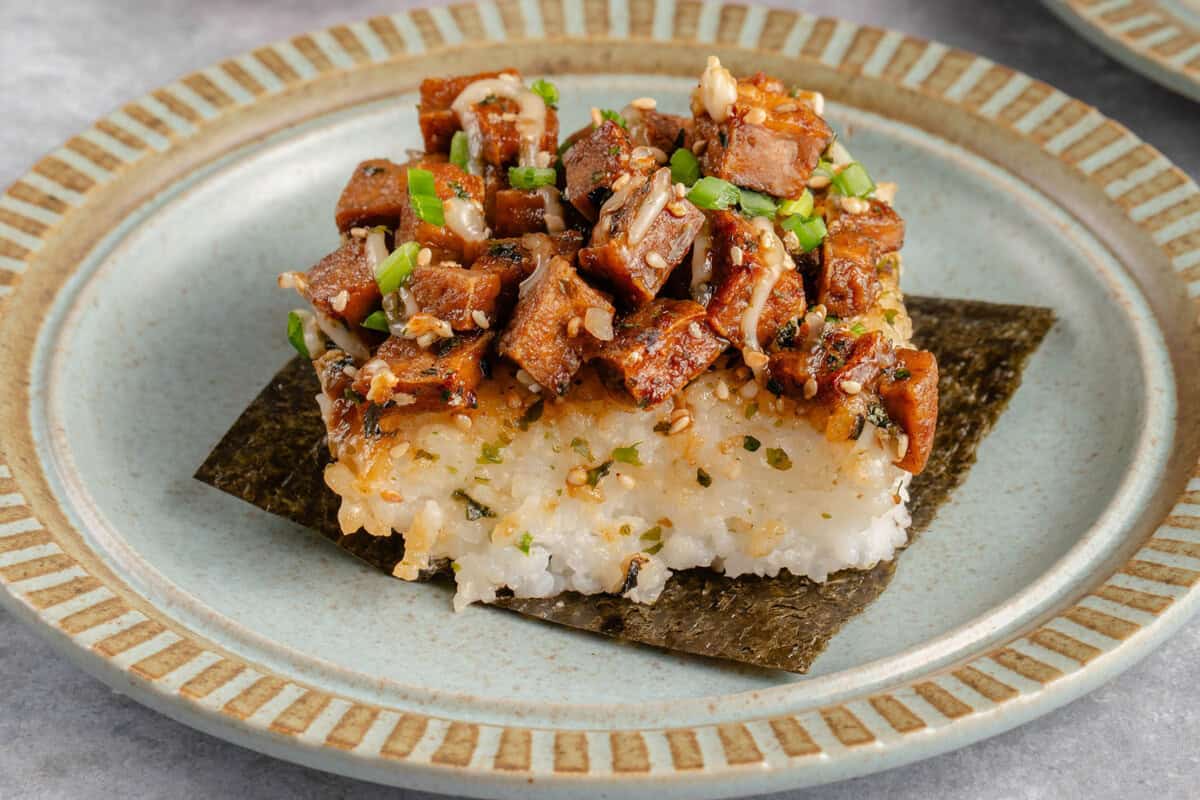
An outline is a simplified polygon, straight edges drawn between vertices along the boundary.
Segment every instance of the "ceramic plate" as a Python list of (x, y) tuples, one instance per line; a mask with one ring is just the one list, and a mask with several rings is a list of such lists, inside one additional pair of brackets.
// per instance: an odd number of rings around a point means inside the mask
[(1063, 21), (1114, 58), (1158, 83), (1200, 102), (1200, 0), (1043, 0)]
[[(1046, 712), (1109, 679), (1178, 627), (1200, 602), (1200, 357), (1196, 327), (1200, 276), (1200, 192), (1177, 168), (1118, 124), (1048, 86), (971, 54), (891, 32), (777, 10), (688, 1), (510, 0), (396, 14), (297, 37), (189, 75), (114, 112), (46, 156), (0, 197), (0, 282), (3, 286), (0, 422), (0, 598), (86, 669), (151, 706), (206, 731), (273, 755), (371, 780), (450, 792), (498, 796), (694, 797), (754, 793), (844, 778), (958, 747)], [(330, 210), (355, 162), (417, 146), (414, 89), (422, 77), (513, 65), (529, 76), (552, 74), (562, 90), (567, 131), (588, 113), (646, 93), (679, 110), (710, 51), (741, 73), (761, 69), (832, 97), (830, 116), (878, 178), (898, 181), (909, 230), (906, 288), (917, 293), (1053, 306), (1059, 318), (964, 485), (902, 559), (890, 590), (837, 637), (808, 677), (743, 669), (621, 644), (478, 607), (454, 615), (445, 591), (381, 576), (310, 533), (191, 479), (196, 466), (290, 353), (281, 328), (293, 299), (273, 285), (278, 270), (308, 266), (337, 242)]]

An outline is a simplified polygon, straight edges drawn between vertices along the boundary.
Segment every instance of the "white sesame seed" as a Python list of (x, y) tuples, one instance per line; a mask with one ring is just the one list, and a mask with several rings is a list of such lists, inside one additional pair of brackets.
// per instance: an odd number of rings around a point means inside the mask
[(657, 163), (664, 164), (670, 159), (662, 149), (655, 147), (648, 147), (649, 154)]
[(389, 452), (391, 457), (394, 459), (398, 459), (405, 455), (410, 449), (410, 442), (401, 442), (392, 447)]
[(630, 173), (623, 173), (613, 182), (612, 187), (614, 193), (619, 191), (627, 185), (630, 181), (632, 179)]
[(790, 252), (794, 252), (800, 249), (800, 243), (797, 235), (791, 231), (787, 231), (782, 240), (785, 246)]
[(353, 238), (357, 238), (361, 239), (366, 237), (368, 233), (368, 229), (364, 227), (354, 227), (350, 229), (350, 234)]
[(614, 338), (613, 321), (613, 311), (594, 306), (588, 308), (584, 316), (583, 326), (592, 336), (601, 341), (610, 341)]
[(675, 218), (683, 218), (687, 213), (687, 206), (685, 206), (683, 202), (678, 201), (670, 202), (667, 207), (668, 212)]
[(750, 124), (757, 125), (763, 124), (766, 120), (766, 113), (761, 107), (755, 107), (748, 112), (745, 117), (745, 121)]
[(470, 430), (473, 424), (471, 418), (464, 414), (458, 414), (454, 416), (454, 422), (457, 427), (464, 432)]
[(680, 433), (690, 426), (692, 419), (689, 413), (673, 422), (668, 432), (668, 435), (674, 435)]
[(818, 190), (826, 188), (830, 185), (831, 181), (829, 177), (824, 175), (811, 175), (807, 182), (808, 188)]
[(566, 327), (567, 333), (569, 337), (574, 337), (578, 335), (583, 323), (582, 317), (576, 316), (569, 320)]
[(581, 467), (575, 467), (567, 473), (567, 483), (576, 486), (581, 486), (587, 483), (588, 476), (586, 470)]
[(686, 407), (680, 407), (673, 410), (669, 418), (673, 422), (686, 416), (690, 415), (690, 410)]
[(840, 207), (849, 214), (858, 215), (866, 213), (870, 208), (870, 204), (866, 199), (855, 197), (840, 197)]
[(429, 348), (438, 338), (436, 334), (432, 332), (428, 332), (418, 336), (416, 339), (418, 346), (424, 349)]
[(791, 113), (798, 110), (799, 106), (797, 104), (788, 102), (790, 103), (785, 103), (775, 106), (773, 110), (776, 113)]
[(657, 105), (656, 100), (651, 97), (640, 97), (633, 100), (630, 105), (639, 110), (655, 110)]
[(432, 251), (428, 248), (424, 247), (419, 250), (417, 257), (417, 264), (420, 266), (425, 266), (431, 263), (432, 257)]
[(878, 182), (873, 197), (890, 206), (894, 204), (898, 186), (895, 182)]
[(668, 268), (668, 264), (662, 255), (656, 252), (651, 252), (645, 256), (645, 260), (648, 265), (656, 269), (665, 270)]
[(691, 149), (694, 155), (701, 155), (707, 148), (708, 144), (708, 140), (704, 139), (700, 139), (693, 143)]
[(756, 381), (749, 381), (741, 386), (738, 393), (743, 399), (754, 399), (758, 394), (760, 389)]
[(719, 379), (717, 383), (715, 392), (718, 399), (723, 400), (727, 400), (730, 395), (730, 390), (728, 385), (723, 379)]
[(730, 258), (732, 263), (736, 266), (742, 266), (744, 262), (744, 254), (741, 247), (735, 245), (730, 250)]
[(694, 338), (699, 338), (703, 335), (703, 331), (699, 323), (695, 321), (689, 323), (688, 330), (690, 336)]
[(478, 328), (485, 330), (490, 327), (490, 323), (485, 313), (482, 310), (476, 309), (471, 312), (472, 319)]
[(851, 380), (842, 380), (839, 385), (841, 390), (848, 395), (855, 395), (862, 391), (862, 382)]
[(351, 378), (357, 377), (359, 371), (358, 368), (353, 365), (347, 365), (342, 368), (342, 372), (346, 375)]
[(805, 382), (803, 389), (803, 393), (804, 399), (811, 399), (818, 393), (818, 383), (813, 377), (809, 377)]
[(339, 313), (344, 311), (348, 303), (349, 299), (348, 291), (343, 289), (334, 296), (331, 301), (331, 307)]
[(686, 186), (680, 182), (674, 183), (672, 189), (675, 197), (682, 198), (686, 196), (688, 190)]
[(909, 444), (909, 438), (907, 434), (903, 433), (898, 433), (896, 441), (896, 447), (897, 459), (903, 459), (908, 450)]
[(632, 350), (629, 354), (627, 358), (628, 363), (633, 364), (639, 363), (642, 359), (642, 355), (641, 351), (637, 350)]
[(753, 370), (759, 370), (766, 366), (769, 362), (769, 357), (764, 353), (757, 351), (748, 351), (743, 354), (743, 358), (747, 365)]
[(627, 489), (633, 489), (636, 485), (636, 481), (630, 476), (621, 472), (618, 476), (618, 480), (623, 487)]

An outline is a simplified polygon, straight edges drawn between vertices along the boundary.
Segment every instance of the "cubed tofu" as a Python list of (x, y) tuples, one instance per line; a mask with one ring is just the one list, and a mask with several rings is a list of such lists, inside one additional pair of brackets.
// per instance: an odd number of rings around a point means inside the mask
[[(433, 174), (436, 194), (443, 202), (444, 224), (439, 226), (419, 218), (411, 202), (402, 205), (396, 235), (397, 243), (415, 241), (431, 250), (433, 262), (450, 261), (467, 264), (474, 260), (487, 234), (483, 221), (484, 183), (480, 176), (469, 174), (457, 166), (437, 157), (423, 157), (404, 166), (427, 170)], [(454, 204), (463, 204), (456, 217)], [(407, 177), (404, 184), (407, 195)]]
[(674, 395), (709, 367), (724, 350), (727, 343), (713, 332), (706, 322), (704, 307), (690, 300), (657, 299), (620, 320), (615, 327), (616, 334), (614, 339), (601, 345), (595, 357), (597, 365), (606, 373), (618, 379), (640, 407), (651, 407)]
[(691, 142), (693, 123), (692, 119), (678, 115), (665, 113), (655, 110), (643, 110), (630, 107), (623, 112), (629, 126), (629, 137), (633, 145), (658, 148), (669, 156), (677, 149), (690, 146)]
[(860, 214), (852, 214), (841, 211), (833, 203), (828, 206), (828, 234), (821, 248), (821, 266), (817, 284), (817, 301), (825, 305), (830, 312), (843, 317), (850, 317), (866, 312), (875, 304), (881, 289), (876, 267), (883, 255), (901, 249), (904, 239), (904, 222), (891, 207), (877, 200), (871, 200), (866, 211)]
[(696, 236), (704, 223), (704, 214), (687, 200), (674, 197), (669, 168), (662, 168), (649, 178), (633, 178), (606, 202), (592, 236), (590, 245), (579, 253), (580, 269), (609, 286), (628, 306), (639, 307), (652, 301), (668, 279), (672, 271), (687, 255)]
[(340, 247), (325, 257), (307, 272), (304, 280), (306, 296), (314, 307), (326, 316), (341, 320), (353, 327), (357, 325), (380, 304), (381, 297), (371, 264), (366, 253), (365, 240), (361, 238), (348, 237)]
[(827, 204), (827, 214), (828, 232), (830, 236), (857, 234), (868, 238), (875, 244), (880, 255), (900, 250), (904, 244), (905, 224), (902, 218), (891, 206), (876, 199), (869, 199), (867, 211), (857, 214), (852, 214), (839, 210), (832, 204)]
[(588, 285), (566, 259), (557, 257), (545, 265), (541, 275), (532, 276), (518, 300), (513, 316), (499, 341), (499, 353), (516, 363), (541, 386), (559, 395), (564, 395), (569, 389), (572, 376), (594, 351), (599, 342), (585, 323), (593, 309), (592, 315), (606, 318), (611, 327), (614, 308), (607, 296)]
[(629, 136), (623, 128), (612, 120), (605, 120), (601, 125), (580, 138), (562, 156), (566, 185), (565, 198), (587, 219), (594, 222), (597, 218), (601, 207), (611, 194), (614, 181), (628, 170), (632, 147)]
[(569, 262), (573, 262), (582, 244), (582, 236), (573, 230), (561, 234), (551, 235), (537, 233), (515, 238), (490, 240), (486, 243), (480, 256), (471, 267), (472, 271), (479, 271), (496, 275), (501, 283), (496, 310), (499, 319), (505, 319), (515, 304), (520, 283), (532, 274), (540, 262), (560, 255)]
[[(746, 340), (745, 327), (753, 323), (753, 315), (757, 314), (757, 346), (766, 347), (774, 340), (780, 329), (790, 321), (803, 316), (807, 308), (803, 279), (769, 225), (770, 235), (757, 224), (734, 212), (718, 211), (710, 215), (711, 234), (710, 253), (712, 259), (714, 289), (707, 305), (707, 319), (714, 330), (740, 349), (752, 344)], [(769, 254), (764, 244), (764, 237), (774, 248)], [(779, 273), (769, 287), (763, 284)], [(782, 271), (773, 259), (782, 259)]]
[(448, 322), (454, 331), (467, 331), (489, 327), (496, 322), (497, 301), (502, 285), (500, 275), (488, 272), (465, 269), (457, 265), (434, 265), (420, 266), (413, 272), (408, 287), (421, 311)]
[(337, 204), (335, 218), (339, 230), (343, 232), (357, 226), (368, 227), (379, 225), (395, 228), (403, 209), (409, 205), (407, 190), (406, 172), (407, 164), (397, 164), (385, 159), (373, 159), (359, 163), (343, 190)]
[(927, 351), (904, 349), (896, 351), (896, 369), (886, 373), (878, 389), (885, 408), (891, 420), (902, 428), (907, 437), (907, 448), (896, 465), (914, 474), (920, 473), (925, 467), (932, 448), (937, 425), (939, 392), (938, 388), (939, 374), (935, 356)]
[(486, 360), (493, 333), (464, 334), (439, 341), (427, 349), (419, 346), (415, 340), (393, 336), (381, 345), (372, 359), (360, 368), (354, 384), (354, 390), (369, 401), (380, 405), (394, 404), (399, 407), (414, 410), (426, 410), (442, 408), (468, 408), (476, 406), (476, 390), (487, 372)]
[(737, 98), (727, 118), (718, 124), (704, 109), (695, 105), (694, 138), (705, 143), (700, 160), (705, 174), (722, 178), (737, 185), (780, 197), (797, 197), (803, 192), (812, 171), (833, 139), (833, 133), (821, 117), (806, 104), (781, 92), (772, 91), (783, 86), (763, 76), (737, 82)]
[(551, 185), (532, 190), (502, 189), (495, 193), (492, 226), (496, 236), (502, 238), (542, 232), (559, 233), (565, 229), (564, 211), (559, 190)]
[(426, 150), (430, 153), (448, 153), (453, 134), (462, 128), (451, 107), (454, 101), (466, 86), (478, 81), (499, 78), (503, 73), (520, 77), (514, 68), (505, 70), (444, 78), (426, 78), (420, 85), (420, 101), (418, 106), (419, 122)]

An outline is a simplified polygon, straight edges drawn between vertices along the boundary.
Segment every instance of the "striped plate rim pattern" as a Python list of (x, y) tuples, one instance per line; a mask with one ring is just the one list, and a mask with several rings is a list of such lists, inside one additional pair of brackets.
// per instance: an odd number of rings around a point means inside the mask
[[(215, 651), (164, 614), (134, 606), (122, 589), (87, 571), (33, 514), (9, 467), (0, 462), (0, 585), (43, 622), (148, 690), (246, 727), (387, 764), (513, 776), (638, 778), (797, 768), (851, 752), (896, 748), (914, 737), (952, 728), (1039, 693), (1116, 653), (1200, 587), (1200, 469), (1195, 469), (1178, 504), (1132, 558), (1075, 604), (1029, 633), (972, 660), (881, 692), (786, 716), (672, 729), (614, 730), (529, 729), (446, 719), (355, 702)], [(0, 195), (0, 305), (27, 272), (39, 268), (39, 248), (87, 205), (89, 194), (153, 151), (163, 152), (233, 110), (294, 86), (373, 63), (404, 60), (466, 41), (576, 37), (696, 41), (768, 51), (880, 80), (953, 103), (1042, 147), (1112, 199), (1168, 258), (1200, 308), (1200, 189), (1162, 155), (1115, 122), (1051, 87), (984, 58), (893, 32), (790, 11), (690, 0), (630, 4), (623, 0), (500, 0), (398, 13), (301, 35), (194, 72), (111, 113), (45, 156)]]

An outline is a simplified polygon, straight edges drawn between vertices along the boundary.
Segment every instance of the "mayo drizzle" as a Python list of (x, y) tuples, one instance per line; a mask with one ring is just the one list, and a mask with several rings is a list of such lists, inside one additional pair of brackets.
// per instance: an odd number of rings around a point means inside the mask
[(772, 223), (764, 217), (757, 217), (754, 224), (760, 231), (760, 251), (766, 262), (764, 273), (755, 284), (749, 305), (742, 315), (741, 326), (744, 341), (743, 352), (752, 351), (762, 351), (758, 335), (759, 320), (772, 290), (788, 266), (789, 261), (784, 246), (775, 233)]
[(489, 96), (501, 97), (514, 100), (519, 104), (517, 124), (521, 139), (519, 164), (523, 166), (533, 166), (545, 129), (546, 105), (542, 97), (524, 87), (515, 75), (506, 74), (498, 78), (480, 80), (466, 86), (454, 101), (451, 106), (468, 138), (470, 159), (468, 165), (471, 174), (482, 174), (482, 133), (473, 106)]
[(662, 168), (655, 173), (650, 193), (638, 210), (628, 229), (628, 241), (630, 245), (636, 245), (642, 240), (655, 220), (664, 210), (672, 195), (671, 175), (669, 168)]
[(712, 278), (712, 266), (708, 258), (711, 241), (711, 231), (707, 219), (694, 240), (692, 256), (692, 272), (690, 288), (691, 295), (694, 299), (699, 297), (705, 284), (710, 283)]
[(445, 221), (448, 228), (465, 241), (481, 241), (487, 239), (491, 234), (487, 227), (482, 208), (476, 201), (457, 197), (453, 197), (443, 201)]

